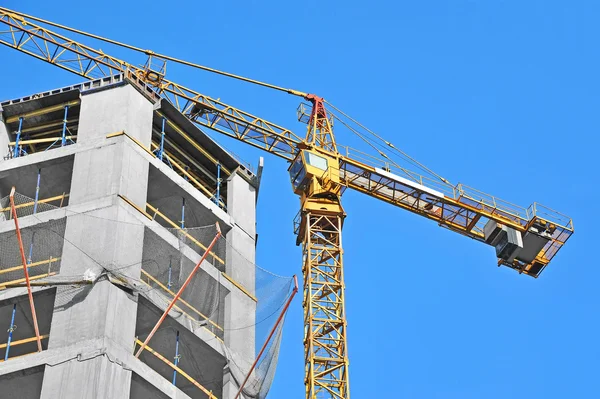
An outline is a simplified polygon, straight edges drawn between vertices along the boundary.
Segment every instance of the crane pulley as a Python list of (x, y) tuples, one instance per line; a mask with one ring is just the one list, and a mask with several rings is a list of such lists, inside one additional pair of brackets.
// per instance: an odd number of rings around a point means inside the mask
[[(349, 399), (348, 364), (343, 270), (342, 225), (346, 215), (341, 203), (341, 197), (345, 189), (349, 188), (437, 222), (440, 226), (495, 247), (498, 265), (504, 265), (530, 276), (537, 277), (574, 232), (572, 219), (536, 203), (527, 208), (522, 208), (461, 184), (452, 185), (438, 175), (431, 178), (401, 168), (396, 171), (378, 161), (374, 164), (359, 157), (357, 151), (337, 145), (333, 130), (333, 118), (322, 97), (269, 84), (156, 53), (0, 7), (0, 22), (9, 30), (0, 32), (0, 43), (88, 79), (119, 74), (141, 82), (172, 103), (179, 111), (193, 122), (283, 158), (290, 162), (289, 173), (293, 190), (300, 198), (301, 209), (295, 223), (298, 245), (302, 244), (303, 258), (304, 292), (303, 300), (305, 331), (304, 337), (306, 398)], [(168, 60), (302, 97), (311, 104), (309, 108), (301, 104), (297, 117), (308, 125), (306, 135), (301, 137), (290, 130), (166, 79), (166, 64)], [(149, 59), (143, 67), (138, 67), (56, 33), (31, 21), (38, 22), (97, 39), (145, 54)], [(384, 141), (387, 147), (395, 149), (392, 143)], [(382, 156), (389, 159), (384, 153), (377, 149)]]

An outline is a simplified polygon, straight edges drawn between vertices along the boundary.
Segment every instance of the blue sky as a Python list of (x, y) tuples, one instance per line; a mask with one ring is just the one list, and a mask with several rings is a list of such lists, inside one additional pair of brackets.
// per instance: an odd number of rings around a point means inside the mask
[[(351, 388), (353, 398), (599, 398), (599, 381), (598, 264), (594, 251), (595, 201), (599, 196), (597, 159), (599, 94), (598, 18), (600, 7), (596, 1), (504, 1), (462, 0), (361, 2), (277, 1), (200, 2), (105, 2), (100, 5), (76, 1), (51, 2), (7, 0), (5, 6), (159, 52), (288, 87), (321, 95), (451, 181), (461, 182), (525, 207), (535, 200), (573, 217), (576, 233), (538, 280), (496, 266), (493, 249), (441, 228), (431, 222), (358, 193), (347, 192), (343, 198), (347, 216), (344, 233)], [(300, 204), (289, 186), (284, 161), (220, 137), (219, 142), (253, 163), (263, 154), (266, 164), (258, 206), (258, 264), (279, 274), (300, 273), (300, 249), (296, 247), (291, 224)], [(169, 64), (168, 75), (173, 80), (302, 133), (305, 127), (295, 120), (297, 98)], [(3, 47), (0, 51), (0, 98), (7, 99), (78, 82), (79, 78)], [(300, 299), (295, 301), (287, 319), (279, 366), (270, 398), (303, 398), (302, 316)], [(139, 64), (145, 61), (103, 44), (101, 49)], [(339, 134), (338, 141), (351, 142), (353, 138)]]

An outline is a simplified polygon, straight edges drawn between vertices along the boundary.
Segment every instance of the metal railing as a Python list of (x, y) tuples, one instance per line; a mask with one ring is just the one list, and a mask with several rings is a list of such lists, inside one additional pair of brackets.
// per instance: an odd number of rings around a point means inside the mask
[[(193, 306), (183, 299), (179, 297), (178, 302), (184, 305), (189, 310), (197, 315), (201, 320), (199, 321), (206, 321), (207, 325), (201, 326), (221, 341), (222, 340), (224, 332), (223, 328)], [(169, 298), (170, 301), (176, 294), (166, 286), (144, 269), (141, 270), (141, 271), (146, 280), (142, 279), (141, 281), (150, 288), (154, 284), (162, 290)], [(187, 317), (195, 322), (198, 322), (197, 318), (184, 311), (181, 307), (176, 304), (173, 306), (176, 309)]]
[[(212, 392), (212, 391), (207, 389), (178, 366), (173, 363), (165, 357), (147, 345), (145, 345), (145, 349), (155, 357), (160, 360), (177, 373), (182, 376), (205, 394), (206, 394), (209, 399), (218, 399)], [(137, 347), (143, 345), (143, 342), (136, 338), (134, 346), (134, 352)]]
[(338, 146), (340, 152), (349, 159), (358, 161), (368, 166), (379, 168), (440, 192), (451, 199), (509, 219), (522, 226), (527, 226), (534, 218), (543, 219), (573, 232), (573, 223), (571, 218), (552, 209), (535, 202), (526, 208), (514, 204), (460, 183), (453, 185), (444, 182), (438, 179), (428, 177), (404, 168), (400, 168), (390, 162), (369, 154), (347, 147)]
[[(35, 199), (16, 193), (15, 197), (16, 201), (15, 209), (16, 209), (18, 217), (24, 217), (43, 212), (60, 208), (64, 206), (65, 200), (69, 198), (69, 193), (63, 193), (60, 195), (42, 199)], [(12, 220), (11, 207), (6, 205), (0, 201), (0, 221), (5, 220)]]

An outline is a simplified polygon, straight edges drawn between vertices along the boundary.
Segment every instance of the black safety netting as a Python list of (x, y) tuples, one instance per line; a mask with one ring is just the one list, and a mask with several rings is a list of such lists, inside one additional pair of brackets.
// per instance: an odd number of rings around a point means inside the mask
[[(282, 335), (284, 317), (280, 317), (293, 288), (293, 278), (274, 274), (254, 264), (254, 248), (242, 251), (229, 234), (218, 239), (170, 312), (168, 320), (148, 343), (150, 349), (139, 358), (193, 397), (207, 397), (197, 384), (222, 395), (227, 378), (235, 382), (227, 388), (236, 390), (246, 380), (240, 398), (265, 398), (274, 377)], [(156, 319), (172, 301), (215, 237), (217, 230), (216, 225), (179, 228), (165, 228), (156, 221), (147, 219), (124, 207), (109, 206), (82, 213), (38, 203), (34, 213), (31, 199), (15, 193), (15, 200), (28, 272), (33, 286), (57, 286), (55, 311), (66, 309), (86, 296), (97, 282), (107, 280), (135, 295), (141, 295)], [(25, 286), (23, 263), (15, 230), (6, 223), (0, 233), (0, 289)], [(1, 198), (0, 220), (12, 220), (8, 198)], [(137, 339), (144, 341), (154, 323), (142, 326), (138, 315)], [(175, 365), (197, 383), (187, 379), (160, 360), (160, 355)], [(252, 365), (263, 347), (263, 353), (253, 369)], [(211, 356), (218, 370), (207, 365)], [(211, 354), (201, 353), (209, 347)], [(177, 343), (180, 353), (174, 351)]]

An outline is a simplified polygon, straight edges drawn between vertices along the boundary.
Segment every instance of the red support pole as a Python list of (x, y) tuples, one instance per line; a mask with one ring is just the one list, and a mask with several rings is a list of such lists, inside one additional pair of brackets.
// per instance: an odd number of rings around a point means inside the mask
[(160, 326), (187, 286), (193, 277), (200, 267), (202, 263), (208, 255), (217, 241), (221, 235), (221, 231), (219, 226), (217, 222), (216, 226), (217, 232), (214, 238), (206, 250), (204, 254), (200, 260), (196, 265), (187, 278), (164, 312), (161, 317), (152, 330), (135, 355), (136, 358), (138, 358)]
[(275, 332), (277, 327), (282, 320), (292, 300), (298, 291), (298, 284), (296, 275), (294, 275), (294, 289), (287, 301), (270, 333), (262, 347), (254, 362), (239, 389), (234, 399), (238, 399), (238, 398), (241, 393), (251, 374), (255, 368), (262, 355)]
[(15, 187), (12, 187), (10, 195), (10, 204), (16, 231), (16, 235), (18, 240), (19, 245), (20, 253), (22, 260), (26, 284), (28, 292), (29, 301), (32, 315), (33, 319), (33, 323), (37, 341), (38, 351), (41, 352), (42, 348), (41, 339), (39, 331), (36, 313), (30, 282), (26, 259), (20, 231), (16, 209), (14, 202)]

